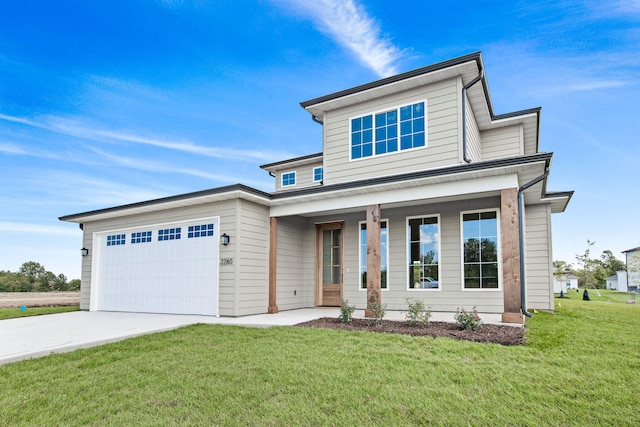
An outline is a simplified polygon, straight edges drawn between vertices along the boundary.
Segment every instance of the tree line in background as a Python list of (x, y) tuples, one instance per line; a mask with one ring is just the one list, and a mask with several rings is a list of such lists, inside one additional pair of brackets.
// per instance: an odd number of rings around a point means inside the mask
[(25, 263), (19, 268), (18, 272), (0, 271), (0, 292), (38, 292), (61, 291), (76, 291), (80, 289), (80, 279), (74, 279), (69, 282), (64, 274), (56, 275), (37, 262), (30, 261)]
[(580, 287), (586, 287), (605, 288), (607, 278), (614, 275), (619, 271), (624, 271), (627, 269), (624, 262), (616, 258), (610, 250), (604, 250), (599, 258), (591, 258), (591, 247), (596, 243), (587, 239), (587, 249), (581, 254), (576, 254), (576, 261), (582, 268), (574, 268), (572, 264), (564, 261), (553, 261), (554, 275), (562, 275), (571, 274), (578, 277)]

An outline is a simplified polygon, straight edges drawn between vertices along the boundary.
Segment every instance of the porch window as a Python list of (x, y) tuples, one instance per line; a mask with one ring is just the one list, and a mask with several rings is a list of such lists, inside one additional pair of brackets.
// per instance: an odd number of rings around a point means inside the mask
[(282, 187), (291, 186), (296, 184), (296, 172), (288, 172), (282, 174), (282, 181), (281, 183)]
[(314, 182), (318, 182), (323, 181), (323, 167), (316, 167), (314, 168), (313, 169), (313, 180)]
[(498, 226), (497, 211), (490, 211), (467, 213), (462, 213), (463, 259), (464, 289), (499, 289), (499, 281)]
[(440, 289), (439, 282), (439, 253), (440, 249), (439, 228), (439, 216), (429, 216), (427, 217), (415, 217), (407, 219), (408, 261), (408, 287), (411, 289)]
[[(381, 289), (388, 289), (388, 233), (387, 220), (380, 221), (380, 263), (381, 285)], [(360, 289), (367, 289), (367, 237), (366, 222), (360, 222), (359, 236), (360, 258)]]

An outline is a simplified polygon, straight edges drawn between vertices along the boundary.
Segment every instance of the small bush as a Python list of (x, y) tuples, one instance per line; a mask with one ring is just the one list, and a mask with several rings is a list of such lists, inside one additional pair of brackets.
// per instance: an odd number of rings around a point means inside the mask
[(339, 320), (343, 323), (350, 323), (352, 320), (353, 314), (355, 310), (355, 306), (350, 305), (348, 304), (348, 300), (342, 300), (342, 302), (340, 308), (340, 313)]
[(369, 307), (368, 305), (369, 310), (373, 313), (373, 325), (377, 327), (381, 326), (384, 317), (386, 312), (387, 305), (381, 303), (377, 295), (373, 293), (369, 301)]
[(413, 299), (407, 298), (406, 300), (408, 308), (405, 312), (405, 318), (410, 326), (423, 326), (427, 325), (431, 316), (431, 306), (426, 307), (424, 301), (419, 299)]
[(458, 307), (454, 318), (461, 329), (475, 331), (482, 325), (482, 321), (479, 316), (476, 307), (474, 306), (472, 311), (468, 311), (462, 307), (463, 308)]

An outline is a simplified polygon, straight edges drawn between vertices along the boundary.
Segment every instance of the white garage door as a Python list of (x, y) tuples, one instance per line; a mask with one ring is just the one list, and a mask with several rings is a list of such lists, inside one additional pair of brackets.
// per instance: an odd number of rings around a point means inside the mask
[(115, 230), (93, 235), (94, 259), (92, 281), (91, 310), (191, 314), (218, 315), (219, 217), (177, 223), (161, 224), (137, 228)]

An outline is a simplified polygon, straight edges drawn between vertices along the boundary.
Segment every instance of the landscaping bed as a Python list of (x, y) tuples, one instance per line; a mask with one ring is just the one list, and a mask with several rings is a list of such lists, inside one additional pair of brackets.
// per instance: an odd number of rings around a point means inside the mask
[(412, 326), (405, 321), (382, 320), (381, 325), (374, 325), (372, 320), (366, 319), (354, 319), (349, 323), (342, 323), (339, 319), (325, 317), (295, 325), (299, 327), (336, 329), (353, 331), (355, 330), (384, 333), (402, 334), (406, 335), (417, 336), (445, 337), (462, 340), (485, 343), (494, 343), (508, 346), (524, 344), (524, 327), (514, 326), (484, 324), (475, 331), (463, 330), (455, 323), (441, 322), (430, 322), (425, 326)]

